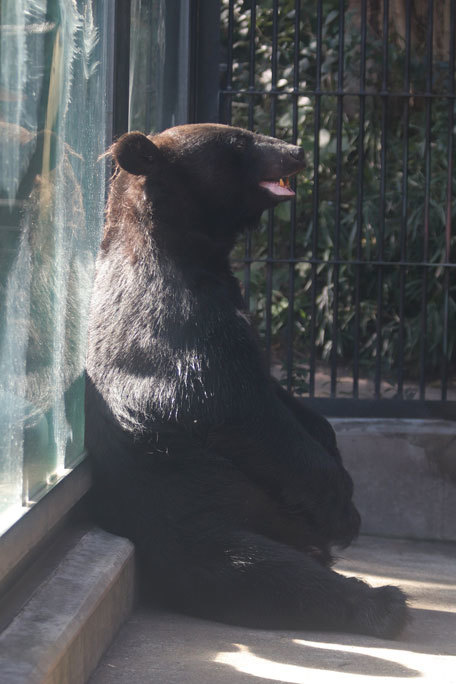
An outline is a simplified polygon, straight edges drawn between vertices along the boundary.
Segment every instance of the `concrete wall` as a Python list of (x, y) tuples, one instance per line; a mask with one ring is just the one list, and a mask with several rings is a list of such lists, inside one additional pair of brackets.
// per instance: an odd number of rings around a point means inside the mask
[(332, 419), (345, 465), (353, 477), (355, 485), (355, 499), (362, 516), (362, 533), (417, 539), (456, 541), (456, 423), (450, 421), (371, 419)]

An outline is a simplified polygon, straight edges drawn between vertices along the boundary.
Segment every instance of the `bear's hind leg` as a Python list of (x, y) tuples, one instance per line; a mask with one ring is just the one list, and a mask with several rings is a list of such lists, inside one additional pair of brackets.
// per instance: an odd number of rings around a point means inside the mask
[(212, 619), (259, 628), (333, 630), (354, 632), (392, 638), (399, 632), (406, 619), (405, 596), (395, 587), (372, 588), (360, 580), (345, 577), (324, 566), (304, 550), (313, 544), (304, 520), (284, 518), (267, 494), (228, 463), (197, 458), (178, 461), (163, 457), (162, 462), (155, 456), (153, 469), (147, 461), (140, 471), (128, 467), (110, 479), (108, 471), (101, 474), (104, 495), (100, 497), (101, 507), (107, 511), (120, 511), (109, 529), (130, 537), (136, 545), (146, 591), (171, 608)]
[(205, 543), (194, 543), (190, 552), (179, 559), (178, 567), (164, 578), (170, 605), (175, 609), (203, 617), (251, 627), (279, 629), (302, 629), (346, 631), (393, 639), (399, 632), (406, 622), (406, 609), (405, 596), (398, 588), (390, 586), (372, 588), (358, 579), (345, 577), (321, 565), (308, 555), (263, 536), (246, 531), (232, 532), (222, 536), (219, 528), (217, 538), (206, 538)]

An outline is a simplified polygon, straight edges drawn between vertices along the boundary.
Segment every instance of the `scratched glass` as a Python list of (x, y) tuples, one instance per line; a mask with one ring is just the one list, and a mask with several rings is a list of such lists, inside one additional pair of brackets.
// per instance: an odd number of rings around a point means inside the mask
[(83, 453), (84, 414), (83, 409), (84, 385), (83, 373), (87, 314), (95, 252), (102, 224), (105, 186), (105, 164), (97, 159), (106, 147), (109, 124), (106, 105), (108, 16), (104, 3), (93, 0), (1, 0), (0, 11), (0, 535), (79, 461)]

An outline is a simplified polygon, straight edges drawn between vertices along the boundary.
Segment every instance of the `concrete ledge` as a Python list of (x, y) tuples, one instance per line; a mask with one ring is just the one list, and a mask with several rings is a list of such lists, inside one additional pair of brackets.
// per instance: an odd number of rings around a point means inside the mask
[(49, 578), (43, 583), (18, 615), (0, 636), (0, 681), (4, 684), (81, 684), (86, 681), (122, 623), (131, 611), (134, 594), (134, 546), (127, 540), (95, 528), (84, 535), (66, 556)]
[(92, 482), (90, 466), (87, 460), (83, 460), (20, 518), (17, 522), (0, 537), (0, 593), (7, 591), (12, 581), (34, 557), (42, 552), (43, 544), (59, 529), (63, 528), (66, 518), (76, 505), (89, 490)]
[(456, 423), (451, 421), (428, 420), (360, 419), (331, 419), (345, 465), (351, 474), (355, 484), (355, 500), (363, 518), (362, 533), (367, 534), (401, 538), (456, 541)]

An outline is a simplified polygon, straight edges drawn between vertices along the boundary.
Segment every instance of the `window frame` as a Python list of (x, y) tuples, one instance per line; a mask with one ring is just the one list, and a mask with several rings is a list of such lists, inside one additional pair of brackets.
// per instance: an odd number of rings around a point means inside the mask
[[(90, 489), (92, 481), (90, 466), (84, 449), (71, 470), (46, 489), (37, 502), (23, 512), (0, 536), (0, 598), (8, 592), (25, 570), (73, 517), (74, 511), (78, 509), (80, 503), (84, 508), (84, 500)], [(129, 75), (129, 28), (130, 0), (116, 0), (102, 5), (105, 27), (108, 38), (105, 43), (103, 57), (106, 67), (106, 147), (117, 137), (128, 129)]]

